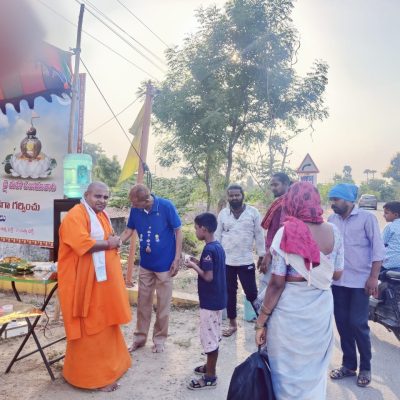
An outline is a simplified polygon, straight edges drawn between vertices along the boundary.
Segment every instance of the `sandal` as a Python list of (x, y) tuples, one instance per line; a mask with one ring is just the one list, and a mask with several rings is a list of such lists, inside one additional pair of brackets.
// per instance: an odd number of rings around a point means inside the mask
[(330, 378), (334, 380), (339, 380), (347, 377), (351, 377), (356, 375), (356, 372), (353, 370), (351, 370), (344, 366), (340, 366), (342, 367), (335, 369), (330, 372)]
[(206, 372), (206, 365), (202, 365), (200, 366), (199, 366), (195, 368), (194, 367), (194, 372), (195, 374), (203, 376)]
[(357, 385), (361, 387), (365, 387), (369, 385), (371, 381), (371, 371), (365, 370), (361, 370), (358, 375), (357, 380)]
[(233, 327), (229, 327), (224, 329), (222, 335), (225, 337), (229, 337), (233, 335), (237, 330), (237, 328)]
[(197, 380), (196, 379), (192, 379), (189, 383), (187, 387), (191, 390), (198, 390), (215, 389), (217, 385), (217, 377), (207, 377), (204, 375), (203, 377)]

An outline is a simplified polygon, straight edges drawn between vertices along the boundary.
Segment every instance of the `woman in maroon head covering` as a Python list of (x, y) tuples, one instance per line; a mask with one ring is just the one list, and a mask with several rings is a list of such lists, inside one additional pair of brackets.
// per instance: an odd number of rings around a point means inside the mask
[(271, 245), (272, 261), (272, 276), (259, 311), (259, 316), (255, 326), (257, 346), (267, 343), (274, 389), (277, 399), (302, 398), (321, 400), (326, 399), (326, 381), (333, 340), (333, 302), (330, 287), (332, 279), (339, 279), (343, 269), (343, 243), (339, 232), (336, 227), (323, 221), (320, 196), (315, 186), (305, 182), (297, 182), (288, 189), (283, 205), (283, 211), (286, 217), (282, 228), (278, 230)]

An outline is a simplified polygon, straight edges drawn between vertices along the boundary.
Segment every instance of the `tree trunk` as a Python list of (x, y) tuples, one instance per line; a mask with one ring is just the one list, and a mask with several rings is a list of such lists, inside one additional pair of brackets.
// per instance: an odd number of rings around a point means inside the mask
[(233, 146), (230, 144), (228, 148), (227, 160), (227, 164), (225, 180), (225, 188), (227, 188), (230, 182), (230, 177), (232, 169), (233, 161)]
[(210, 172), (210, 156), (208, 155), (207, 159), (207, 163), (204, 176), (204, 182), (206, 186), (207, 196), (207, 206), (206, 210), (207, 212), (210, 211), (211, 203), (211, 191)]
[(211, 187), (209, 179), (205, 182), (207, 193), (207, 206), (206, 211), (208, 212), (210, 211), (211, 203)]

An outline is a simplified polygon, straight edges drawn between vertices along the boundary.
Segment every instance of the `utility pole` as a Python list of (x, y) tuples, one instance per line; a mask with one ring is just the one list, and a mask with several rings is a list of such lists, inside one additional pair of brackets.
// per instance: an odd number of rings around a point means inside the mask
[(138, 174), (137, 179), (137, 183), (143, 183), (144, 175), (144, 168), (147, 161), (147, 155), (149, 138), (149, 134), (150, 122), (152, 110), (152, 102), (154, 94), (154, 88), (152, 85), (151, 81), (148, 81), (146, 85), (146, 93), (144, 109), (143, 124), (141, 141), (140, 152), (140, 157), (141, 159), (139, 163)]
[[(138, 172), (136, 183), (143, 183), (145, 168), (147, 168), (146, 165), (149, 136), (150, 122), (152, 110), (152, 102), (154, 94), (154, 88), (151, 82), (152, 81), (148, 81), (146, 88), (146, 93), (144, 109), (142, 132), (140, 150), (140, 156)], [(136, 249), (136, 235), (132, 235), (130, 242), (129, 254), (128, 259), (127, 266), (126, 279), (125, 277), (126, 284), (130, 287), (132, 283), (132, 278), (134, 270), (134, 265)]]
[(82, 31), (83, 17), (85, 6), (83, 3), (80, 6), (80, 10), (78, 24), (77, 35), (76, 48), (74, 49), (75, 59), (75, 63), (71, 90), (72, 92), (71, 104), (69, 124), (68, 143), (68, 153), (74, 152), (73, 143), (74, 132), (75, 118), (76, 105), (78, 92), (79, 72), (80, 57), (81, 49), (81, 35)]

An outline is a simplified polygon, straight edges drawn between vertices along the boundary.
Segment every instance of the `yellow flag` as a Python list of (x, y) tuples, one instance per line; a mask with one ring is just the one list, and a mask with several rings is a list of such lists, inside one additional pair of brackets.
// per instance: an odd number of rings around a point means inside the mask
[(139, 158), (137, 153), (140, 153), (140, 146), (142, 134), (143, 124), (144, 109), (144, 105), (143, 105), (136, 118), (132, 126), (129, 130), (130, 133), (134, 135), (123, 167), (118, 181), (117, 185), (130, 178), (134, 173), (138, 171), (139, 163)]

